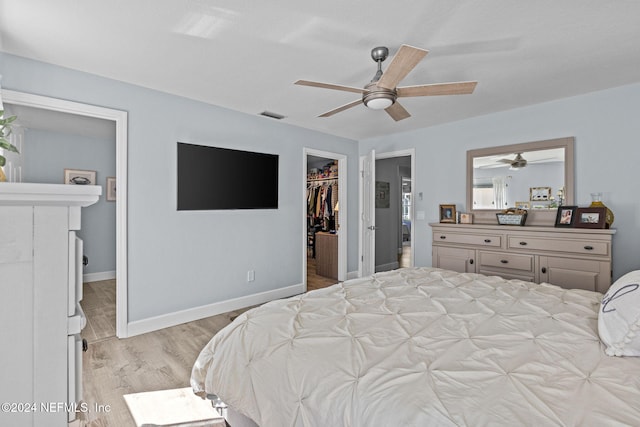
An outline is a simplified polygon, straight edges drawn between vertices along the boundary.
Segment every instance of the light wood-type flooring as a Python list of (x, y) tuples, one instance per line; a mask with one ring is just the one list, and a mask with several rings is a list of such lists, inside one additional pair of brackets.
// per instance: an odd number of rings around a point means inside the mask
[[(212, 336), (245, 310), (235, 311), (125, 339), (115, 338), (115, 279), (84, 284), (82, 307), (87, 318), (87, 325), (81, 334), (89, 343), (88, 351), (83, 354), (83, 397), (89, 408), (89, 412), (82, 415), (84, 425), (94, 427), (126, 427), (135, 425), (122, 395), (133, 393), (188, 387), (192, 367), (199, 353)], [(309, 290), (322, 288), (334, 284), (335, 280), (315, 275), (315, 264), (307, 281)]]
[[(122, 395), (133, 393), (188, 387), (192, 366), (199, 353), (212, 336), (228, 324), (245, 309), (222, 314), (126, 339), (115, 338), (116, 287), (115, 280), (84, 283), (82, 306), (87, 318), (87, 325), (81, 333), (89, 344), (88, 351), (83, 354), (83, 396), (90, 412), (81, 415), (82, 425), (90, 427), (124, 427), (135, 426)], [(315, 261), (309, 257), (307, 269), (307, 287), (309, 291), (333, 285), (336, 280), (315, 274)], [(407, 266), (409, 252), (405, 251), (400, 258), (400, 266)]]
[(307, 291), (310, 291), (330, 286), (339, 282), (335, 279), (326, 277), (316, 274), (316, 262), (314, 258), (308, 256), (307, 261)]
[[(99, 427), (107, 426), (120, 427), (135, 426), (122, 395), (131, 393), (189, 387), (191, 369), (200, 351), (215, 333), (231, 322), (233, 318), (245, 310), (231, 312), (125, 339), (117, 339), (115, 335), (115, 308), (115, 281), (85, 283), (82, 305), (87, 317), (87, 325), (81, 334), (89, 343), (88, 351), (83, 354), (83, 397), (89, 408), (89, 413), (82, 414), (84, 426)], [(111, 326), (105, 319), (112, 317)]]

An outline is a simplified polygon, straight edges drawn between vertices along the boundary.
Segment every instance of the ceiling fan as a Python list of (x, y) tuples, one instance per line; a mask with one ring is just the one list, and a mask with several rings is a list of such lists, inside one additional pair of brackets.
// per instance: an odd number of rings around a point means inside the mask
[(510, 167), (514, 169), (518, 169), (526, 167), (528, 163), (526, 159), (522, 157), (522, 153), (516, 153), (516, 155), (514, 159), (500, 159), (497, 161), (510, 165)]
[(321, 114), (319, 117), (328, 117), (363, 103), (369, 108), (379, 110), (383, 109), (396, 121), (402, 120), (411, 116), (407, 111), (396, 99), (404, 97), (471, 94), (477, 85), (477, 81), (430, 84), (412, 86), (396, 87), (399, 82), (411, 72), (416, 65), (425, 57), (429, 51), (407, 45), (402, 45), (383, 74), (382, 67), (382, 62), (388, 57), (389, 51), (387, 47), (377, 47), (371, 50), (371, 57), (378, 64), (378, 69), (370, 83), (361, 88), (303, 80), (297, 80), (295, 84), (357, 93), (361, 94), (362, 98)]

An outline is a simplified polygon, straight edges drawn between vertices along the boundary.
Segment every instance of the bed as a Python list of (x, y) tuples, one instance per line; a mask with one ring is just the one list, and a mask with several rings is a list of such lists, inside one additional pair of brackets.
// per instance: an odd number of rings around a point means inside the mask
[[(640, 275), (612, 287), (603, 300), (603, 294), (475, 274), (464, 274), (433, 268), (405, 268), (349, 281), (287, 299), (274, 301), (247, 311), (213, 337), (200, 354), (193, 368), (191, 382), (194, 392), (202, 396), (213, 395), (261, 427), (308, 426), (493, 426), (534, 425), (587, 426), (640, 425), (640, 358), (632, 356), (634, 345), (640, 346), (634, 332), (640, 328), (638, 308), (624, 307), (640, 307), (637, 297), (629, 287)], [(606, 313), (616, 318), (600, 325), (600, 337), (598, 324)]]

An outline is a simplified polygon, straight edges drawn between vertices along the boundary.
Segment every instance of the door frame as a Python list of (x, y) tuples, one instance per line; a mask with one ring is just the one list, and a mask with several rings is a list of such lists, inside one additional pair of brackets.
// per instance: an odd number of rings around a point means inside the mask
[[(416, 177), (415, 154), (415, 148), (408, 149), (400, 150), (389, 152), (381, 152), (383, 153), (374, 152), (374, 161), (383, 159), (409, 156), (411, 165), (411, 198), (412, 202), (410, 211), (412, 220), (410, 235), (411, 242), (410, 245), (411, 249), (410, 266), (415, 266), (415, 187)], [(362, 203), (360, 203), (360, 232), (362, 236), (365, 232), (364, 228), (367, 224), (364, 224), (363, 218), (370, 217), (370, 213), (363, 211), (368, 208)], [(359, 273), (361, 273), (362, 257), (363, 252), (362, 241), (361, 239), (359, 254), (360, 254)], [(375, 173), (371, 177), (370, 185), (375, 189)], [(360, 191), (363, 192), (363, 187), (362, 183), (364, 179), (363, 173), (361, 175), (361, 180)], [(374, 267), (375, 265), (375, 258), (374, 260)]]
[(338, 200), (343, 202), (339, 206), (338, 241), (338, 281), (345, 281), (347, 274), (347, 245), (348, 227), (347, 178), (347, 156), (343, 154), (318, 150), (311, 148), (303, 147), (303, 153), (302, 202), (302, 252), (303, 256), (302, 281), (305, 293), (307, 290), (307, 261), (306, 257), (307, 249), (307, 197), (306, 193), (307, 169), (307, 159), (309, 155), (338, 161)]
[(124, 111), (28, 93), (2, 89), (2, 98), (5, 103), (100, 119), (114, 121), (116, 132), (115, 139), (116, 151), (116, 175), (118, 182), (118, 196), (116, 202), (116, 337), (125, 339), (128, 335), (128, 328), (127, 289), (128, 285), (127, 248), (127, 166), (128, 162), (127, 153), (128, 138), (127, 134), (128, 122), (128, 113)]

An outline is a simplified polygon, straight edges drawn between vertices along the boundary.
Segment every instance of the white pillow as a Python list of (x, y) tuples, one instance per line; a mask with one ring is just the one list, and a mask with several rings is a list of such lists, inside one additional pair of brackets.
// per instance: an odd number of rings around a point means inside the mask
[(608, 356), (640, 356), (640, 269), (628, 273), (618, 279), (609, 289), (603, 297), (598, 317), (598, 330), (600, 338), (606, 347), (605, 351)]

